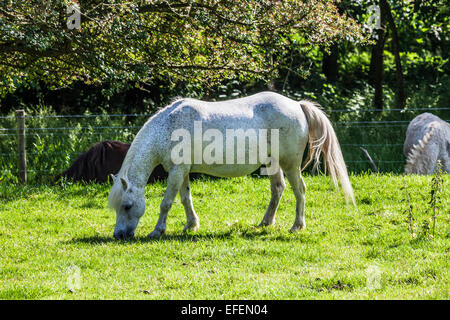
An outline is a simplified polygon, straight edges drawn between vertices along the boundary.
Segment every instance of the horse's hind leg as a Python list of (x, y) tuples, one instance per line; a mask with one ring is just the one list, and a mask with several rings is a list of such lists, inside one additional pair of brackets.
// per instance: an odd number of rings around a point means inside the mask
[(183, 166), (175, 166), (170, 170), (167, 182), (167, 186), (165, 194), (160, 206), (160, 215), (157, 224), (154, 229), (149, 235), (148, 237), (157, 238), (164, 234), (166, 229), (166, 223), (167, 215), (170, 209), (177, 194), (180, 190), (185, 178), (189, 171), (187, 167)]
[(273, 225), (275, 221), (275, 215), (282, 195), (286, 185), (284, 179), (281, 169), (279, 169), (277, 173), (273, 175), (269, 175), (271, 186), (271, 199), (267, 210), (261, 222), (258, 226), (259, 227)]
[(305, 200), (306, 186), (301, 176), (300, 172), (298, 168), (294, 168), (286, 172), (287, 177), (290, 184), (293, 190), (296, 200), (296, 215), (295, 219), (294, 224), (290, 230), (292, 232), (300, 230), (306, 227), (304, 214), (305, 206)]
[(183, 231), (187, 231), (188, 229), (193, 231), (197, 231), (199, 227), (199, 219), (194, 210), (193, 205), (190, 189), (189, 179), (189, 175), (186, 175), (185, 179), (181, 187), (180, 192), (180, 197), (186, 213), (187, 223)]

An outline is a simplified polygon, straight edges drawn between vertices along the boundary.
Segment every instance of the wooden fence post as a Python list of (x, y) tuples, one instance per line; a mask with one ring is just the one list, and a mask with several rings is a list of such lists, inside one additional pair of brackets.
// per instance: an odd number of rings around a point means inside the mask
[(26, 152), (25, 129), (25, 110), (16, 110), (17, 125), (18, 131), (18, 144), (19, 166), (19, 179), (22, 184), (26, 184), (27, 180), (26, 157)]

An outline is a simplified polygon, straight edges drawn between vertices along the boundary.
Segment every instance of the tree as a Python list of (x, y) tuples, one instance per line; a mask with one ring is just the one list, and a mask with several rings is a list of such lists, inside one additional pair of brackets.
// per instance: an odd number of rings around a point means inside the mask
[(339, 74), (338, 69), (338, 46), (336, 45), (331, 46), (331, 47), (329, 52), (323, 50), (322, 66), (322, 71), (326, 77), (329, 82), (336, 82), (338, 79)]
[(391, 7), (387, 0), (380, 0), (380, 5), (382, 8), (382, 12), (386, 12), (386, 18), (390, 28), (392, 36), (392, 48), (394, 53), (396, 68), (397, 90), (397, 96), (396, 94), (397, 102), (397, 108), (404, 108), (406, 104), (406, 97), (404, 89), (403, 80), (403, 74), (401, 61), (400, 56), (400, 44), (396, 24), (394, 18), (392, 14)]
[(160, 78), (169, 79), (174, 85), (184, 80), (208, 86), (230, 78), (241, 78), (271, 80), (283, 66), (276, 58), (289, 50), (289, 34), (300, 34), (307, 45), (327, 47), (337, 41), (344, 39), (360, 42), (365, 40), (359, 26), (352, 18), (339, 14), (332, 0), (287, 1), (259, 0), (148, 1), (94, 0), (77, 1), (81, 11), (81, 27), (72, 29), (67, 28), (67, 8), (72, 2), (64, 0), (45, 1), (39, 0), (20, 1), (0, 0), (0, 94), (13, 90), (17, 84), (41, 80), (55, 87), (64, 86), (74, 81), (82, 81), (86, 83), (110, 83), (118, 85), (124, 81), (133, 82), (138, 86)]
[(383, 110), (383, 79), (384, 61), (383, 54), (385, 42), (387, 38), (386, 25), (386, 7), (382, 6), (378, 6), (379, 13), (379, 17), (377, 17), (379, 25), (375, 32), (376, 36), (376, 43), (372, 47), (370, 67), (370, 78), (371, 82), (375, 89), (374, 100), (374, 106), (376, 109)]

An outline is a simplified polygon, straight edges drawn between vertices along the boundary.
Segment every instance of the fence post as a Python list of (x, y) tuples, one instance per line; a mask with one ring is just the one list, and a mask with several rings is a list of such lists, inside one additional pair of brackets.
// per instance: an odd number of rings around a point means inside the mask
[(25, 110), (16, 110), (16, 114), (18, 133), (18, 144), (19, 166), (19, 179), (22, 184), (26, 184), (27, 180), (26, 157), (26, 153), (25, 130)]

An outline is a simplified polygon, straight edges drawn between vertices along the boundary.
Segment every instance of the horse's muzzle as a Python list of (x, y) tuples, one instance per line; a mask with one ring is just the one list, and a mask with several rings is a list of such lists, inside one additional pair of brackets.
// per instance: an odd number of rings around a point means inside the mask
[(114, 236), (115, 239), (120, 240), (132, 239), (134, 236), (134, 231), (130, 230), (117, 230), (119, 231), (115, 231), (113, 236)]

